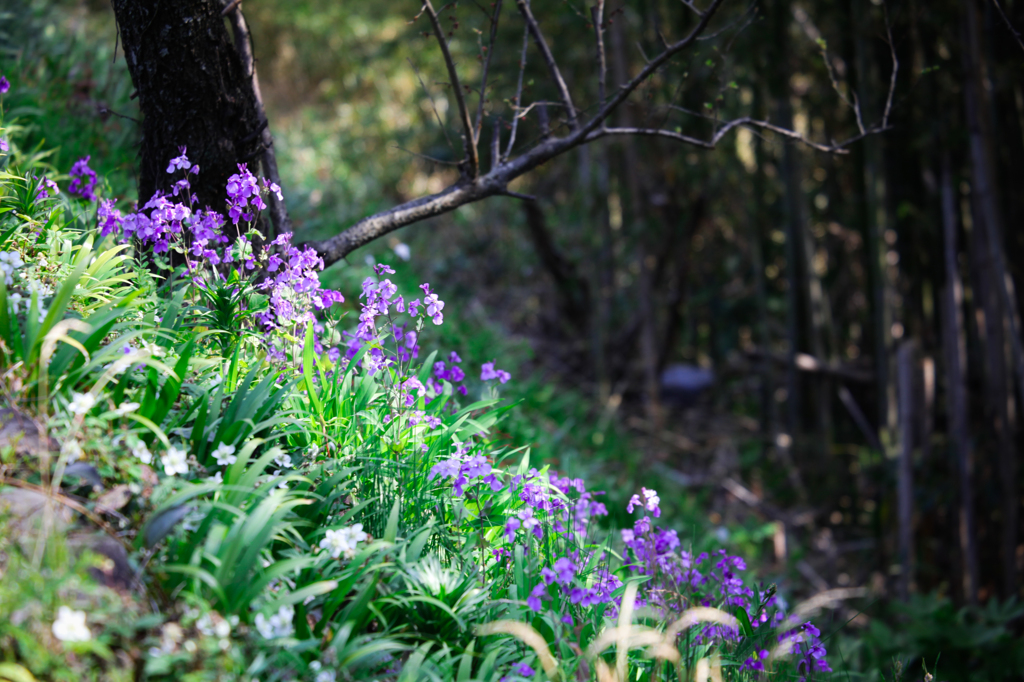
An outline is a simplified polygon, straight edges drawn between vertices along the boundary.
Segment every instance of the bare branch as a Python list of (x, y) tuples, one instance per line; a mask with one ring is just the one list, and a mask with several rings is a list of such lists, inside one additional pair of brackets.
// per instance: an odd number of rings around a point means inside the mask
[(599, 70), (598, 84), (599, 96), (599, 106), (603, 107), (606, 100), (606, 80), (607, 68), (606, 55), (603, 35), (604, 31), (603, 23), (604, 19), (604, 0), (599, 0), (596, 6), (591, 7), (591, 16), (595, 31), (597, 48), (597, 54)]
[(574, 108), (569, 91), (551, 52), (530, 9), (527, 0), (516, 0), (517, 5), (538, 48), (558, 89), (562, 102), (568, 113), (570, 129), (576, 130), (578, 126)]
[(883, 1), (883, 9), (888, 42), (890, 49), (892, 64), (892, 70), (889, 90), (881, 123), (882, 128), (887, 127), (896, 86), (899, 64), (892, 35), (887, 3)]
[(598, 113), (580, 129), (574, 132), (570, 137), (577, 138), (581, 141), (595, 129), (643, 82), (653, 74), (657, 69), (671, 58), (694, 43), (704, 30), (724, 0), (712, 0), (711, 4), (701, 17), (697, 25), (686, 37), (672, 45), (648, 63), (637, 76), (625, 85), (620, 87), (618, 93), (606, 104), (599, 109)]
[(497, 0), (491, 20), (489, 44), (487, 50), (487, 54), (484, 62), (480, 88), (479, 93), (479, 99), (474, 128), (474, 144), (478, 141), (481, 128), (486, 92), (489, 69), (494, 48), (498, 26), (498, 21), (502, 4), (502, 0)]
[(413, 151), (396, 144), (393, 148), (416, 157), (438, 164), (453, 166), (458, 166), (459, 162), (441, 159)]
[(996, 7), (997, 11), (1012, 34), (1015, 40), (1022, 50), (1024, 50), (1024, 41), (1022, 41), (1021, 35), (1017, 29), (1013, 25), (1005, 13), (998, 0), (992, 0), (993, 5)]
[(521, 101), (526, 60), (529, 38), (529, 28), (524, 26), (523, 41), (516, 95), (513, 104), (514, 111), (509, 142), (502, 160), (506, 160), (511, 154), (515, 140), (517, 131), (518, 123), (520, 119), (519, 109)]
[(704, 13), (688, 0), (680, 0), (681, 3), (698, 15), (698, 17), (702, 17)]
[(500, 162), (500, 135), (502, 119), (499, 117), (493, 121), (492, 126), (491, 155), (491, 172), (495, 169)]
[(476, 140), (469, 112), (458, 76), (457, 71), (445, 38), (444, 33), (430, 0), (423, 0), (423, 8), (427, 13), (439, 44), (445, 61), (455, 96), (464, 131), (464, 149), (468, 166), (468, 175), (472, 178), (476, 178), (479, 174), (479, 161)]
[[(767, 130), (822, 152), (837, 154), (848, 154), (846, 147), (863, 138), (889, 129), (886, 118), (881, 125), (866, 129), (861, 123), (857, 106), (859, 134), (843, 142), (827, 144), (815, 142), (796, 132), (767, 122), (746, 117), (724, 121), (714, 118), (715, 128), (710, 138), (704, 139), (654, 127), (605, 127), (605, 121), (635, 90), (672, 57), (694, 43), (701, 35), (724, 0), (712, 0), (695, 28), (684, 38), (670, 45), (655, 57), (631, 80), (620, 86), (610, 100), (602, 103), (595, 114), (582, 125), (577, 122), (571, 101), (560, 103), (568, 108), (574, 127), (565, 136), (545, 135), (519, 157), (510, 158), (515, 141), (518, 122), (534, 106), (541, 107), (547, 103), (537, 102), (526, 108), (520, 107), (525, 67), (526, 51), (531, 33), (544, 54), (547, 48), (531, 26), (536, 26), (525, 0), (515, 0), (527, 19), (510, 139), (503, 158), (496, 153), (500, 142), (500, 118), (495, 123), (496, 134), (492, 137), (492, 166), (487, 174), (463, 175), (456, 183), (439, 193), (409, 201), (361, 220), (345, 231), (326, 240), (310, 244), (319, 252), (327, 265), (335, 262), (359, 247), (406, 225), (453, 211), (461, 206), (494, 196), (508, 196), (526, 200), (527, 196), (509, 191), (508, 186), (512, 181), (571, 149), (607, 136), (634, 135), (664, 138), (705, 149), (713, 149), (729, 132), (740, 127)], [(425, 11), (431, 11), (428, 0), (424, 0)]]

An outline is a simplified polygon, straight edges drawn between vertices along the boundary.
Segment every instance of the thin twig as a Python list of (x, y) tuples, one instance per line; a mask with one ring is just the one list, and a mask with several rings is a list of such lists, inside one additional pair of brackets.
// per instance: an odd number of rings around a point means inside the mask
[(1015, 40), (1022, 50), (1024, 50), (1024, 41), (1022, 41), (1021, 35), (1012, 24), (1001, 6), (998, 0), (992, 0), (993, 5), (996, 7), (997, 11), (1012, 34)]
[(703, 12), (697, 8), (693, 3), (688, 0), (680, 0), (681, 3), (698, 15), (698, 17), (703, 17)]
[(500, 116), (492, 120), (491, 160), (491, 172), (496, 168), (500, 161), (500, 137), (502, 120)]
[(711, 19), (725, 0), (714, 0), (702, 16), (696, 27), (684, 38), (673, 44), (666, 50), (652, 60), (641, 70), (639, 74), (626, 84), (620, 87), (615, 96), (600, 109), (598, 113), (579, 130), (569, 137), (575, 140), (574, 146), (584, 140), (594, 130), (635, 90), (661, 66), (679, 52), (693, 44), (706, 28)]
[(454, 150), (454, 146), (449, 136), (445, 125), (441, 118), (433, 99), (422, 78), (419, 71), (413, 63), (411, 59), (407, 59), (407, 60), (417, 77), (422, 89), (430, 102), (437, 121), (442, 130), (448, 144)]
[(409, 150), (397, 144), (392, 146), (392, 148), (397, 149), (408, 154), (415, 156), (434, 163), (454, 166), (458, 166), (460, 162), (439, 159), (431, 156)]
[(495, 45), (502, 0), (497, 0), (491, 20), (491, 26), (489, 42), (487, 53), (484, 63), (480, 89), (478, 106), (474, 128), (474, 142), (478, 142), (481, 129), (484, 106), (485, 101), (489, 68)]
[(513, 104), (515, 111), (512, 122), (510, 136), (506, 151), (502, 158), (502, 161), (507, 160), (512, 151), (516, 136), (519, 119), (519, 114), (518, 110), (521, 103), (522, 94), (527, 52), (529, 41), (529, 34), (528, 27), (524, 27), (522, 48), (516, 95)]
[(430, 0), (423, 0), (423, 8), (427, 13), (442, 52), (451, 81), (464, 131), (464, 149), (469, 166), (468, 176), (475, 179), (479, 173), (479, 162), (476, 141), (470, 116), (454, 62), (437, 15), (432, 6)]
[(883, 0), (882, 4), (887, 34), (887, 39), (890, 49), (892, 61), (892, 71), (890, 81), (890, 86), (886, 101), (884, 112), (880, 126), (885, 129), (888, 125), (888, 120), (891, 112), (892, 104), (896, 86), (899, 64), (892, 35), (891, 24), (889, 19), (888, 4)]
[(599, 99), (599, 106), (603, 106), (606, 99), (606, 74), (607, 70), (606, 55), (603, 33), (604, 29), (603, 25), (604, 19), (604, 0), (599, 0), (596, 6), (591, 7), (591, 15), (596, 37), (597, 52), (599, 71), (598, 81)]
[(559, 92), (560, 97), (569, 117), (569, 125), (571, 130), (576, 130), (578, 126), (575, 111), (569, 91), (545, 39), (542, 34), (538, 24), (533, 15), (527, 0), (516, 0), (517, 5), (537, 46), (540, 51)]

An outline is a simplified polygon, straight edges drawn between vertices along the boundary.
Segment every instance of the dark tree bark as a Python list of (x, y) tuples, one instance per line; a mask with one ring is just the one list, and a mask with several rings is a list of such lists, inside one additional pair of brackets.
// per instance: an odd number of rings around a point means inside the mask
[(138, 184), (140, 203), (147, 201), (156, 191), (166, 191), (178, 177), (166, 173), (169, 160), (179, 155), (178, 148), (186, 145), (190, 160), (202, 169), (190, 179), (199, 206), (222, 210), (226, 200), (225, 187), (228, 177), (237, 172), (237, 163), (254, 163), (262, 152), (261, 121), (253, 88), (227, 32), (220, 0), (112, 0), (126, 60), (144, 118)]

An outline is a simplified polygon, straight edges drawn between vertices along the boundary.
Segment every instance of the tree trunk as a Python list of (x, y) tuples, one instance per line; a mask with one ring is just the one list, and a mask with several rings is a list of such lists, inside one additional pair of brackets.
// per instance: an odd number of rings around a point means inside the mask
[(949, 156), (943, 162), (941, 186), (942, 214), (946, 279), (943, 291), (943, 349), (946, 363), (949, 434), (959, 480), (959, 531), (962, 571), (962, 588), (966, 602), (976, 602), (978, 583), (978, 563), (972, 489), (972, 467), (968, 426), (968, 407), (965, 377), (966, 355), (963, 314), (963, 289), (958, 266), (956, 200), (953, 190)]
[(1012, 389), (1008, 388), (1005, 364), (1005, 344), (1009, 342), (1017, 381), (1017, 389), (1024, 404), (1024, 359), (1015, 289), (1006, 267), (1002, 223), (996, 184), (995, 143), (991, 111), (991, 84), (987, 76), (981, 45), (982, 37), (978, 9), (973, 0), (965, 0), (966, 19), (965, 26), (966, 36), (964, 56), (966, 85), (964, 89), (972, 168), (972, 198), (978, 209), (980, 238), (984, 240), (988, 258), (986, 278), (991, 284), (991, 312), (986, 305), (986, 318), (991, 348), (987, 351), (993, 400), (1000, 404), (992, 404), (999, 443), (998, 465), (1001, 488), (1002, 564), (1002, 590), (1004, 598), (1015, 595), (1017, 582), (1015, 555), (1017, 542), (1018, 504), (1016, 488), (1016, 454), (1013, 448), (1010, 419), (1013, 410), (1010, 405)]
[[(885, 235), (888, 224), (888, 213), (886, 205), (886, 183), (883, 170), (882, 140), (875, 135), (864, 140), (863, 161), (864, 196), (866, 213), (865, 227), (874, 334), (874, 348), (877, 379), (877, 401), (879, 413), (879, 433), (886, 448), (891, 448), (897, 426), (896, 393), (892, 351), (895, 289), (888, 271)], [(874, 115), (876, 98), (872, 96), (878, 81), (867, 41), (872, 32), (868, 25), (867, 4), (858, 0), (852, 0), (852, 11), (855, 55), (858, 75), (859, 103), (866, 115)]]
[(913, 586), (913, 490), (914, 402), (914, 343), (907, 339), (900, 346), (897, 353), (900, 432), (901, 446), (898, 465), (898, 554), (901, 571), (898, 583), (898, 594), (903, 601), (907, 600)]
[(157, 191), (167, 192), (178, 177), (165, 172), (170, 160), (179, 155), (178, 147), (186, 146), (190, 160), (201, 168), (199, 173), (190, 177), (193, 193), (198, 199), (197, 206), (223, 210), (226, 200), (225, 186), (229, 176), (237, 172), (237, 164), (256, 161), (262, 152), (261, 123), (254, 90), (231, 41), (222, 15), (223, 5), (217, 0), (113, 0), (113, 6), (127, 63), (144, 118), (138, 181), (139, 203), (147, 201)]

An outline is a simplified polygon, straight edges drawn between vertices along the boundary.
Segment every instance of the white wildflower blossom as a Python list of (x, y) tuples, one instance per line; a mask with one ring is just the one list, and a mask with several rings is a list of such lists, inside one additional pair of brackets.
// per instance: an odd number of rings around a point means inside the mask
[(57, 639), (66, 642), (80, 642), (90, 640), (92, 635), (86, 624), (86, 612), (74, 610), (67, 606), (61, 606), (58, 611), (58, 616), (52, 626), (52, 632)]
[(237, 456), (234, 454), (236, 450), (235, 446), (221, 443), (213, 453), (217, 463), (220, 466), (227, 466), (237, 462)]
[(25, 265), (19, 253), (14, 251), (8, 252), (0, 252), (0, 272), (4, 278), (7, 285), (9, 286), (13, 284), (13, 280), (12, 275), (15, 270)]
[(274, 459), (274, 464), (279, 468), (292, 468), (293, 464), (290, 455), (286, 454), (282, 454)]
[(78, 461), (82, 456), (83, 452), (81, 447), (77, 441), (72, 439), (64, 442), (62, 446), (62, 453), (66, 455), (67, 463), (69, 464)]
[(314, 460), (320, 452), (320, 448), (317, 443), (312, 443), (307, 451), (307, 456), (310, 460)]
[(289, 636), (295, 632), (292, 623), (294, 615), (294, 607), (287, 605), (281, 607), (276, 614), (271, 615), (268, 619), (262, 614), (257, 614), (254, 623), (257, 630), (265, 639), (272, 639)]
[(91, 393), (73, 393), (72, 400), (68, 407), (71, 412), (78, 415), (84, 414), (93, 408), (96, 403), (96, 397)]
[(114, 411), (117, 416), (122, 417), (139, 409), (140, 404), (135, 402), (122, 402)]
[(337, 530), (327, 530), (325, 536), (320, 543), (320, 547), (330, 552), (332, 558), (338, 559), (343, 553), (350, 559), (354, 555), (358, 542), (364, 541), (369, 537), (363, 530), (362, 523), (357, 523), (350, 527)]
[(393, 248), (393, 250), (400, 259), (404, 261), (409, 261), (411, 257), (411, 252), (410, 248), (407, 244), (403, 243), (397, 243)]
[(218, 470), (214, 475), (206, 478), (206, 482), (222, 483), (223, 479), (222, 472)]
[(323, 670), (318, 672), (315, 678), (315, 682), (336, 682), (336, 675), (335, 671), (331, 670)]
[(153, 460), (153, 455), (144, 443), (140, 442), (137, 444), (132, 446), (131, 450), (133, 456), (139, 459), (143, 464), (151, 464)]
[(161, 456), (161, 461), (166, 475), (171, 476), (188, 473), (187, 453), (183, 450), (171, 446), (165, 455)]
[(197, 629), (205, 636), (215, 636), (219, 638), (225, 638), (229, 636), (231, 632), (231, 624), (217, 613), (205, 613), (197, 620), (196, 625)]

